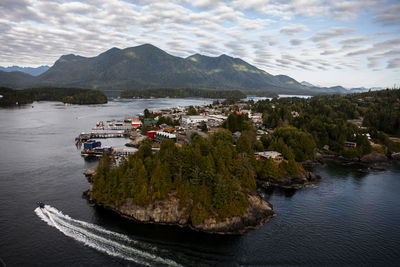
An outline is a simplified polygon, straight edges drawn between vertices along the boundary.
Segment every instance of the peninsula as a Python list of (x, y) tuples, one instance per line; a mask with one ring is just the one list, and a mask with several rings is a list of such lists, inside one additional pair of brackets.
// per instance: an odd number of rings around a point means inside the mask
[(151, 111), (146, 109), (138, 118), (127, 117), (131, 138), (139, 141), (135, 145), (140, 147), (135, 154), (116, 160), (114, 154), (104, 154), (90, 180), (92, 186), (85, 194), (91, 203), (116, 211), (123, 216), (140, 222), (186, 226), (198, 231), (222, 234), (237, 234), (260, 226), (275, 215), (271, 205), (257, 194), (257, 187), (267, 188), (299, 189), (309, 184), (316, 183), (322, 178), (306, 169), (318, 160), (337, 158), (368, 165), (396, 156), (400, 150), (400, 145), (393, 136), (399, 133), (399, 124), (386, 125), (380, 122), (388, 120), (398, 121), (399, 90), (395, 89), (342, 96), (325, 96), (309, 98), (277, 98), (258, 101), (238, 102), (229, 99), (206, 106), (193, 106)]

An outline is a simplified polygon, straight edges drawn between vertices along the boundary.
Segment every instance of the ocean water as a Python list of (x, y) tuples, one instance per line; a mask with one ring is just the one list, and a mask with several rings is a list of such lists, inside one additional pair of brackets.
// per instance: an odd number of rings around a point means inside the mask
[[(97, 161), (85, 161), (80, 155), (80, 150), (75, 147), (74, 139), (80, 132), (90, 130), (97, 121), (121, 118), (141, 112), (146, 108), (151, 110), (182, 105), (199, 105), (211, 103), (211, 100), (197, 99), (150, 99), (146, 100), (114, 100), (105, 105), (81, 106), (67, 106), (53, 102), (42, 102), (18, 108), (0, 109), (0, 261), (9, 266), (235, 266), (306, 265), (369, 265), (396, 266), (400, 261), (400, 208), (400, 166), (397, 162), (384, 167), (390, 171), (365, 174), (357, 172), (357, 168), (328, 165), (315, 170), (324, 178), (319, 184), (296, 191), (283, 191), (277, 190), (264, 192), (266, 200), (273, 204), (277, 216), (260, 228), (239, 236), (218, 236), (195, 232), (177, 227), (139, 224), (121, 217), (107, 210), (88, 206), (81, 193), (90, 187), (83, 174), (84, 170), (95, 165)], [(103, 143), (121, 147), (127, 140), (111, 139)], [(36, 201), (42, 201), (49, 205), (43, 210), (36, 208)]]

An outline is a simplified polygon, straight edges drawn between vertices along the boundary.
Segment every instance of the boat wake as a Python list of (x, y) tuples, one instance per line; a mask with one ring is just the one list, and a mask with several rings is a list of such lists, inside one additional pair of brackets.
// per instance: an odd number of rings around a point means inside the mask
[(35, 213), (44, 221), (49, 225), (56, 228), (65, 235), (88, 246), (104, 253), (143, 265), (148, 266), (156, 265), (179, 266), (179, 264), (172, 260), (156, 255), (158, 248), (148, 243), (132, 239), (125, 235), (113, 232), (96, 225), (82, 221), (76, 220), (48, 205), (43, 208), (36, 208)]

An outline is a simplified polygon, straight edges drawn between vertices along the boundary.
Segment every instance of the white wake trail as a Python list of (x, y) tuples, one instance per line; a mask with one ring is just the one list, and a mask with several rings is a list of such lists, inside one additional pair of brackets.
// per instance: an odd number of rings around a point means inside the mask
[[(35, 213), (44, 221), (49, 225), (54, 227), (65, 235), (74, 239), (88, 246), (107, 254), (144, 265), (148, 266), (155, 265), (153, 263), (171, 266), (180, 266), (179, 264), (172, 260), (164, 258), (148, 252), (121, 243), (122, 241), (134, 245), (147, 245), (145, 244), (140, 244), (140, 241), (130, 239), (128, 236), (110, 231), (96, 225), (74, 219), (52, 207), (47, 204), (44, 209), (36, 208)], [(150, 250), (157, 251), (156, 247), (150, 247)]]

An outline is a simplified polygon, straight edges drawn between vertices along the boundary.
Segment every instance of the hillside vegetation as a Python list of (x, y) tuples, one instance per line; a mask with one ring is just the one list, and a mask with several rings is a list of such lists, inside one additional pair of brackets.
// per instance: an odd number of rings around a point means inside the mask
[(219, 99), (230, 98), (234, 98), (241, 99), (246, 97), (246, 94), (239, 90), (214, 90), (208, 89), (186, 88), (155, 88), (153, 89), (147, 89), (127, 90), (121, 93), (121, 98), (152, 98), (150, 97), (159, 98), (163, 98), (167, 97), (176, 98), (180, 98), (197, 97)]
[(15, 90), (8, 88), (0, 87), (0, 95), (4, 96), (0, 100), (0, 106), (9, 106), (26, 104), (31, 103), (35, 101), (57, 101), (65, 103), (76, 104), (102, 104), (107, 103), (107, 98), (103, 92), (96, 90), (83, 89), (73, 88), (57, 88), (51, 87), (41, 88), (37, 88), (21, 90)]
[[(400, 143), (395, 143), (389, 139), (389, 135), (400, 137), (400, 90), (396, 89), (392, 90), (385, 90), (347, 95), (337, 95), (313, 97), (309, 99), (287, 98), (259, 101), (251, 107), (254, 111), (263, 113), (263, 124), (269, 128), (276, 128), (272, 135), (264, 136), (261, 139), (265, 148), (276, 150), (283, 153), (287, 159), (286, 147), (290, 147), (290, 153), (294, 154), (296, 160), (301, 161), (308, 158), (311, 152), (306, 151), (312, 148), (323, 149), (326, 145), (330, 153), (347, 157), (360, 157), (378, 148), (373, 148), (368, 140), (368, 136), (377, 143), (385, 146), (386, 151), (379, 151), (386, 153), (400, 151)], [(345, 141), (356, 142), (356, 148), (347, 148), (343, 145)], [(289, 133), (295, 131), (303, 131), (304, 133), (297, 137)], [(302, 144), (307, 144), (301, 149)]]
[(71, 54), (61, 56), (50, 69), (36, 77), (19, 72), (0, 72), (0, 86), (15, 88), (27, 88), (49, 86), (97, 89), (111, 91), (123, 91), (129, 89), (167, 88), (196, 88), (219, 89), (260, 90), (272, 93), (317, 95), (327, 93), (345, 93), (345, 89), (340, 87), (330, 88), (321, 88), (304, 86), (288, 76), (282, 75), (275, 76), (253, 66), (239, 58), (235, 58), (225, 55), (212, 57), (196, 54), (186, 58), (173, 56), (150, 44), (141, 45), (124, 49), (113, 48), (94, 57), (88, 58)]

